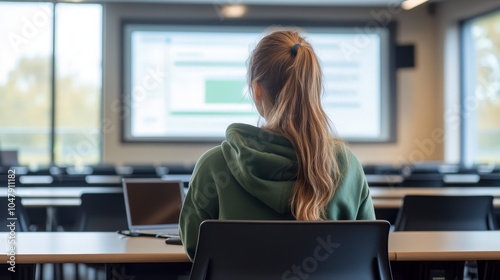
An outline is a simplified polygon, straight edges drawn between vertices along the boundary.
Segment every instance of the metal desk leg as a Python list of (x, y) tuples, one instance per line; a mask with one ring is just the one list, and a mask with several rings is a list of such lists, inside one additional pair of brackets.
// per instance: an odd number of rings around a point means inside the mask
[(46, 209), (46, 215), (47, 213), (46, 222), (46, 231), (50, 232), (52, 231), (56, 231), (57, 227), (57, 211), (56, 207), (50, 206), (49, 205)]

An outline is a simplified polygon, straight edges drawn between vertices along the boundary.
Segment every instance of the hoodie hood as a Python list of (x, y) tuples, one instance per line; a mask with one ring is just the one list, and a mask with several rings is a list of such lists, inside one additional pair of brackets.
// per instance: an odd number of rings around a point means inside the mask
[(253, 126), (245, 124), (231, 124), (226, 131), (226, 140), (222, 143), (221, 147), (224, 158), (233, 176), (245, 190), (253, 196), (257, 198), (280, 214), (290, 212), (290, 200), (295, 184), (295, 180), (298, 166), (295, 152), (290, 141), (284, 137), (269, 131)]

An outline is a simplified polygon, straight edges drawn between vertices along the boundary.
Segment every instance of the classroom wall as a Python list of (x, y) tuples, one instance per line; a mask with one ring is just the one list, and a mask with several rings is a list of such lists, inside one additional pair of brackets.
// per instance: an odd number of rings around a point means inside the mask
[[(375, 20), (383, 16), (388, 16), (398, 21), (397, 42), (401, 44), (415, 44), (416, 52), (416, 67), (411, 69), (399, 69), (397, 75), (397, 142), (382, 144), (349, 144), (363, 163), (388, 163), (393, 164), (424, 160), (443, 160), (443, 144), (432, 140), (437, 128), (442, 128), (443, 114), (442, 94), (438, 90), (437, 78), (439, 70), (436, 66), (439, 56), (437, 49), (436, 17), (425, 7), (420, 7), (410, 11), (403, 11), (389, 7), (360, 8), (308, 7), (288, 7), (254, 6), (249, 9), (246, 18), (257, 19), (267, 19), (284, 18), (288, 19), (349, 20)], [(103, 161), (116, 164), (139, 163), (160, 163), (171, 162), (190, 163), (195, 162), (202, 153), (217, 144), (146, 144), (122, 143), (120, 139), (120, 92), (121, 88), (120, 65), (120, 19), (219, 19), (214, 7), (209, 5), (185, 6), (170, 4), (117, 4), (109, 3), (105, 5), (104, 80), (103, 145)]]

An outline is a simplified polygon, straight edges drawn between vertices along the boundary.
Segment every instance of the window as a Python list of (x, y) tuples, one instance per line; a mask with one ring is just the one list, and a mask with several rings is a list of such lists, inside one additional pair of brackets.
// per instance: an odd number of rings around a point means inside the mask
[(98, 4), (88, 4), (13, 2), (0, 2), (0, 60), (3, 64), (0, 68), (0, 150), (18, 150), (20, 164), (33, 166), (54, 164), (86, 164), (97, 163), (100, 159), (101, 135), (100, 131), (102, 74), (101, 60), (102, 52), (102, 6)]
[(462, 115), (463, 119), (462, 144), (463, 161), (468, 164), (473, 163), (500, 163), (500, 36), (500, 9), (493, 12), (473, 18), (464, 22), (462, 30), (462, 82)]

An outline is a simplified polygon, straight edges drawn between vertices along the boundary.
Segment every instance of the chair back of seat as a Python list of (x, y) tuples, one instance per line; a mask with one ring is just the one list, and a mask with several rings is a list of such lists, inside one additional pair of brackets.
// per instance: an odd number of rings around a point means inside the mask
[(480, 179), (477, 185), (482, 186), (496, 186), (496, 187), (500, 186), (500, 174), (498, 171), (497, 173), (481, 174), (480, 175)]
[(85, 193), (81, 195), (81, 203), (76, 222), (76, 229), (79, 231), (113, 231), (127, 229), (128, 227), (123, 193)]
[(441, 231), (492, 230), (496, 229), (496, 223), (493, 210), (493, 196), (448, 196), (444, 195), (428, 196), (409, 195), (404, 197), (403, 204), (399, 211), (395, 224), (395, 231)]
[(412, 173), (412, 174), (405, 176), (403, 181), (400, 184), (400, 186), (405, 187), (441, 187), (444, 185), (443, 178), (443, 174), (439, 173)]
[(222, 280), (237, 279), (241, 280), (296, 279), (350, 279), (354, 280), (365, 279), (392, 279), (388, 254), (388, 237), (390, 225), (387, 221), (333, 221), (315, 222), (293, 221), (230, 221), (208, 220), (200, 224), (200, 229), (197, 249), (191, 274), (191, 280), (213, 279)]

